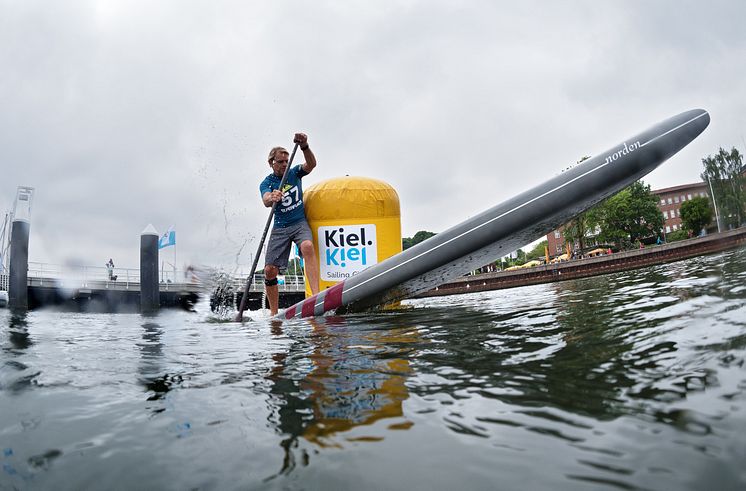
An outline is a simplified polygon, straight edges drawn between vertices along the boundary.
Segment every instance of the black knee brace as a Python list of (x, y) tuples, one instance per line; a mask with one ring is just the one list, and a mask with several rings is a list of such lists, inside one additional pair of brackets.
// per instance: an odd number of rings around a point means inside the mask
[(265, 285), (268, 286), (274, 286), (278, 284), (278, 279), (276, 278), (272, 278), (274, 279), (265, 279)]

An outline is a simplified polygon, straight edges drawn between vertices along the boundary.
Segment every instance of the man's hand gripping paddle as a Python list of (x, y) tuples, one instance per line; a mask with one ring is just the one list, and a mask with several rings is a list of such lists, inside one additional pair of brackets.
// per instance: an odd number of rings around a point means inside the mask
[[(274, 215), (275, 209), (278, 203), (279, 202), (274, 202), (272, 205), (257, 251), (255, 255), (250, 274), (247, 279), (240, 305), (239, 310), (234, 320), (240, 323), (243, 319), (243, 311), (245, 310), (248, 298), (249, 291), (257, 266), (263, 246), (265, 240)], [(295, 155), (299, 145), (296, 141), (292, 152), (278, 188), (281, 192), (285, 183)]]

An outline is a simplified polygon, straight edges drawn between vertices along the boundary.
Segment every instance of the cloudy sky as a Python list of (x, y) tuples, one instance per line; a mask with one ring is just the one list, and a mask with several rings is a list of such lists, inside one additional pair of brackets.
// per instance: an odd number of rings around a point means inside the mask
[(290, 144), (294, 131), (306, 132), (320, 164), (304, 185), (347, 174), (377, 178), (390, 183), (400, 194), (403, 236), (422, 230), (440, 231), (544, 181), (584, 155), (595, 155), (666, 117), (695, 107), (709, 110), (713, 122), (703, 135), (645, 179), (655, 188), (698, 181), (702, 158), (723, 147), (744, 149), (746, 106), (746, 3), (738, 1), (612, 1), (544, 2), (399, 0), (394, 2), (326, 1), (66, 1), (0, 0), (0, 212), (11, 209), (18, 185), (35, 187), (31, 226), (30, 261), (102, 265), (111, 256), (118, 266), (139, 267), (139, 234), (149, 223), (162, 233), (172, 224), (177, 232), (177, 263), (249, 267), (268, 213), (259, 200), (258, 184), (269, 170), (265, 159), (270, 146)]

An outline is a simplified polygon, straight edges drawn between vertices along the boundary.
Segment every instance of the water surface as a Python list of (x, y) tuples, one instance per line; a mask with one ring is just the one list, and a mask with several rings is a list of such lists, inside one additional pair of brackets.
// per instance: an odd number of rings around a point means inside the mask
[(273, 323), (260, 315), (243, 324), (215, 322), (202, 304), (196, 312), (165, 311), (156, 316), (58, 313), (38, 310), (19, 317), (0, 309), (0, 489), (538, 489), (744, 489), (746, 481), (746, 249), (608, 276), (478, 294), (414, 301), (402, 312)]

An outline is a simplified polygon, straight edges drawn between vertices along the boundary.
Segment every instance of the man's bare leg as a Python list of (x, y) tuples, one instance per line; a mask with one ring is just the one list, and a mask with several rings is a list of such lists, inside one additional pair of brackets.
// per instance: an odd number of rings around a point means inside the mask
[[(277, 284), (271, 285), (267, 285), (265, 282), (265, 289), (266, 295), (270, 308), (270, 314), (273, 316), (278, 313), (279, 293), (279, 289)], [(276, 279), (279, 272), (278, 268), (272, 265), (266, 265), (264, 270), (265, 274), (265, 281), (277, 280)]]
[(319, 293), (319, 266), (313, 243), (307, 240), (302, 242), (300, 248), (305, 264), (305, 274), (312, 292), (314, 295)]

